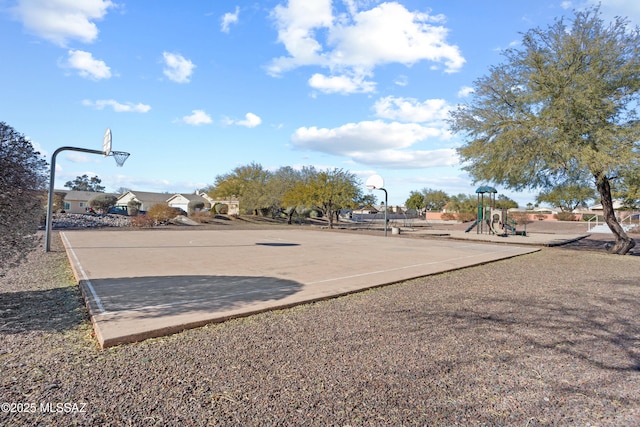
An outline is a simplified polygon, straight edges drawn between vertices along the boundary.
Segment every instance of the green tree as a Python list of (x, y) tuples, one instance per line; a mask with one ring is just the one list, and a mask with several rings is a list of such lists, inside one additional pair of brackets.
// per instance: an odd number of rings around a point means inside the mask
[(615, 189), (613, 192), (614, 197), (622, 200), (625, 208), (632, 210), (640, 209), (640, 166), (630, 167), (622, 172), (620, 182), (616, 183)]
[(365, 206), (372, 206), (376, 204), (377, 202), (377, 197), (372, 193), (365, 193), (363, 192), (360, 197), (356, 197), (354, 201), (354, 208)]
[(93, 197), (89, 200), (89, 206), (93, 209), (99, 212), (107, 212), (109, 208), (115, 206), (117, 200), (116, 196), (109, 194), (100, 194)]
[(17, 265), (24, 260), (25, 256), (37, 246), (40, 240), (36, 235), (44, 211), (43, 206), (43, 191), (46, 187), (47, 181), (47, 163), (34, 148), (31, 142), (4, 122), (0, 122), (0, 254), (0, 275), (4, 274), (8, 268)]
[(460, 194), (451, 196), (449, 201), (447, 205), (447, 211), (462, 213), (475, 214), (477, 211), (478, 205), (478, 201), (476, 195), (467, 195), (460, 193)]
[(85, 174), (77, 177), (72, 181), (67, 181), (64, 186), (64, 187), (68, 188), (73, 191), (105, 192), (105, 187), (100, 185), (102, 180), (96, 176), (90, 177)]
[(218, 175), (213, 186), (208, 193), (212, 198), (223, 198), (235, 196), (239, 199), (241, 209), (244, 213), (257, 215), (270, 207), (270, 201), (265, 192), (266, 183), (272, 174), (263, 168), (260, 164), (252, 162), (251, 164), (237, 167), (232, 172), (222, 175)]
[(340, 209), (354, 206), (362, 197), (361, 185), (353, 173), (338, 168), (328, 171), (316, 171), (313, 167), (305, 168), (303, 179), (285, 193), (283, 200), (286, 205), (293, 206), (304, 206), (318, 209), (327, 217), (329, 228), (333, 228), (333, 218), (337, 216)]
[(273, 213), (282, 212), (286, 213), (288, 219), (288, 223), (291, 224), (293, 215), (296, 213), (296, 205), (286, 205), (284, 202), (284, 194), (302, 180), (303, 176), (302, 171), (297, 170), (289, 166), (285, 166), (280, 168), (273, 172), (266, 184), (265, 191), (268, 201), (268, 205)]
[(498, 209), (505, 209), (518, 208), (518, 203), (516, 202), (512, 199), (503, 194), (497, 196), (495, 203), (495, 207)]
[(441, 211), (446, 205), (449, 202), (450, 198), (444, 191), (439, 190), (435, 190), (428, 188), (423, 188), (422, 192), (424, 196), (425, 204), (425, 209), (429, 211)]
[(617, 239), (611, 249), (611, 253), (626, 254), (635, 244), (618, 223), (613, 207), (611, 187), (626, 165), (639, 163), (640, 122), (636, 110), (640, 97), (640, 29), (628, 29), (626, 20), (618, 18), (606, 26), (600, 17), (599, 7), (576, 12), (570, 26), (561, 18), (546, 29), (535, 28), (524, 34), (521, 48), (504, 51), (506, 62), (491, 68), (490, 73), (474, 82), (474, 92), (469, 104), (459, 106), (451, 115), (452, 131), (466, 133), (469, 139), (458, 151), (466, 169), (476, 181), (487, 180), (513, 189), (534, 188), (550, 189), (571, 180), (576, 175), (588, 174), (600, 196), (605, 220)]
[(409, 209), (414, 209), (421, 213), (425, 207), (425, 199), (423, 194), (419, 192), (415, 191), (411, 191), (408, 198), (405, 202), (405, 206)]
[(588, 202), (595, 199), (597, 196), (595, 190), (591, 187), (587, 185), (576, 183), (568, 183), (559, 185), (546, 191), (541, 192), (536, 198), (536, 203), (546, 203), (554, 207), (558, 207), (564, 212), (571, 212), (579, 207), (586, 207)]

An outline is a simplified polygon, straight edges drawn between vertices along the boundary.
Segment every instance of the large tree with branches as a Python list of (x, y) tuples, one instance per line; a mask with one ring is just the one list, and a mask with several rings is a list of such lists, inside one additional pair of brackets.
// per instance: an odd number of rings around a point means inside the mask
[(466, 169), (476, 181), (490, 181), (513, 189), (536, 188), (547, 190), (575, 181), (576, 177), (588, 176), (590, 184), (599, 192), (605, 220), (617, 239), (610, 252), (624, 255), (636, 244), (618, 223), (613, 206), (612, 187), (628, 168), (638, 170), (640, 163), (640, 123), (636, 111), (640, 97), (640, 28), (631, 29), (624, 18), (616, 18), (611, 24), (604, 24), (598, 7), (576, 12), (572, 20), (559, 19), (546, 28), (536, 28), (525, 33), (520, 48), (504, 51), (505, 62), (490, 69), (490, 73), (476, 81), (471, 101), (458, 107), (451, 115), (452, 131), (466, 133), (469, 140), (458, 150)]
[(47, 182), (47, 163), (34, 148), (31, 142), (4, 122), (0, 122), (0, 254), (0, 275), (10, 267), (19, 263), (39, 242), (36, 233), (41, 221), (44, 211), (43, 206), (44, 192)]

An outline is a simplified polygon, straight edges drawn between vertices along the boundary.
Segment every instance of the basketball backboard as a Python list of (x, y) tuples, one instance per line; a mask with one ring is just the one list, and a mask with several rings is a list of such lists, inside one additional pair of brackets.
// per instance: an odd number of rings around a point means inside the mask
[(375, 189), (380, 189), (384, 187), (384, 183), (383, 178), (379, 175), (372, 175), (367, 179), (366, 184), (365, 184), (367, 188), (372, 190)]
[(102, 150), (105, 156), (109, 156), (111, 152), (112, 140), (112, 136), (110, 128), (107, 128), (104, 135), (103, 140)]

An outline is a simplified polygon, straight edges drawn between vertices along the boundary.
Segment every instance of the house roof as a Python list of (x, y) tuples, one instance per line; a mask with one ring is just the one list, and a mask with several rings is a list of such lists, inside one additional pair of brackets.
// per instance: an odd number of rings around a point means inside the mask
[(189, 201), (202, 201), (207, 202), (209, 201), (205, 198), (199, 195), (195, 194), (190, 194), (178, 193), (180, 194), (175, 194), (167, 199), (167, 203), (168, 202), (173, 199), (181, 196)]
[(119, 197), (122, 198), (127, 195), (130, 194), (140, 201), (151, 202), (165, 202), (172, 197), (172, 194), (166, 193), (145, 192), (139, 191), (129, 191)]
[(117, 194), (111, 193), (97, 192), (85, 191), (69, 190), (64, 192), (66, 193), (63, 199), (68, 200), (74, 200), (87, 201), (96, 196), (105, 194), (106, 195), (118, 196)]

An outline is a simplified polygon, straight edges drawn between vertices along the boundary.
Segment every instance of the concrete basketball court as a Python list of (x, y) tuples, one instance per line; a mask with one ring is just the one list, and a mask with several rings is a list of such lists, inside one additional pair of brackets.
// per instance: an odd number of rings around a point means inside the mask
[(401, 238), (297, 229), (244, 230), (173, 230), (107, 231), (64, 231), (61, 235), (74, 272), (87, 303), (99, 343), (103, 348), (169, 334), (231, 318), (333, 297), (409, 279), (494, 261), (537, 251), (537, 247), (450, 240)]

